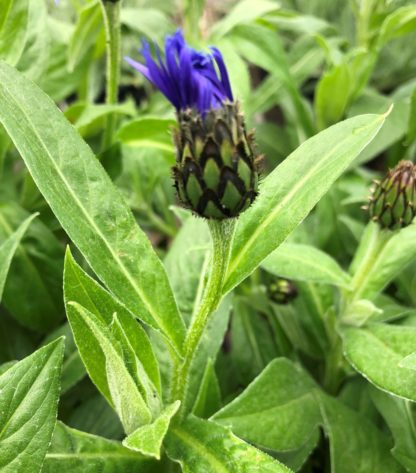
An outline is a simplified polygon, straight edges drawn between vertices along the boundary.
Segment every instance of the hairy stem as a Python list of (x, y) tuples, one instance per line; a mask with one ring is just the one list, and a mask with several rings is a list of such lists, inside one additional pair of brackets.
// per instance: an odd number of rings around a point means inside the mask
[(174, 375), (172, 395), (174, 400), (179, 399), (183, 402), (188, 383), (189, 373), (192, 361), (202, 337), (211, 315), (217, 308), (221, 300), (224, 281), (228, 267), (230, 253), (235, 225), (235, 219), (221, 220), (223, 221), (209, 220), (209, 226), (212, 238), (212, 247), (211, 270), (208, 282), (198, 311), (192, 321), (187, 336), (185, 343), (185, 357), (181, 365), (176, 367)]
[[(117, 103), (120, 72), (120, 18), (121, 0), (101, 0), (105, 28), (106, 40), (106, 104), (112, 105)], [(102, 149), (103, 151), (109, 148), (112, 143), (116, 125), (116, 115), (110, 112), (107, 117), (103, 136)]]

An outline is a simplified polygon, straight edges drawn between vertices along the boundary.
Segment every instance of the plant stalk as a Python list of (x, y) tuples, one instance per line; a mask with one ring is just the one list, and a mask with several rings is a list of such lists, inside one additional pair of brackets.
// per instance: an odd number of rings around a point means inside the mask
[(172, 389), (173, 401), (178, 399), (183, 402), (188, 383), (189, 373), (192, 361), (202, 337), (211, 315), (217, 308), (221, 302), (223, 285), (227, 271), (235, 226), (236, 219), (227, 219), (222, 221), (210, 220), (208, 222), (212, 239), (212, 247), (211, 270), (208, 282), (198, 311), (192, 321), (186, 337), (185, 346), (185, 356), (181, 365), (176, 367), (174, 372), (173, 389)]
[[(120, 75), (120, 61), (121, 57), (120, 38), (120, 20), (121, 0), (101, 0), (105, 28), (106, 42), (106, 104), (111, 105), (116, 104), (118, 100), (118, 91)], [(113, 142), (113, 139), (116, 126), (116, 114), (110, 113), (107, 117), (103, 136), (102, 147), (103, 151), (109, 148)]]

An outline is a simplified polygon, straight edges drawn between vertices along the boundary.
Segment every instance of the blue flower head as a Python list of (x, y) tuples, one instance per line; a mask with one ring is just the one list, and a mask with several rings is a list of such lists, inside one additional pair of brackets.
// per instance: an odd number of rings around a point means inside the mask
[(233, 97), (226, 67), (221, 53), (217, 48), (211, 47), (209, 52), (200, 52), (192, 48), (185, 42), (182, 31), (178, 30), (174, 35), (165, 37), (165, 58), (162, 59), (159, 49), (155, 46), (156, 60), (152, 55), (150, 44), (144, 40), (142, 52), (146, 64), (141, 64), (126, 56), (127, 62), (140, 72), (155, 86), (162, 92), (178, 111), (193, 108), (203, 115), (209, 110), (223, 107), (224, 102), (233, 102)]

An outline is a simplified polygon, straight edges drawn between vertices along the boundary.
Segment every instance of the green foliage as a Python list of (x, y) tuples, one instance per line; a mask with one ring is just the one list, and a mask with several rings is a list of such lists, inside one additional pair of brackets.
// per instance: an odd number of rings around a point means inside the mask
[[(154, 0), (109, 2), (102, 0), (1, 0), (0, 15), (0, 471), (7, 473), (264, 473), (416, 473), (416, 240), (412, 186), (401, 177), (402, 191), (398, 194), (387, 181), (374, 192), (369, 189), (401, 161), (416, 161), (416, 65), (412, 46), (416, 40), (416, 8), (412, 0), (315, 0), (234, 0), (229, 2)], [(204, 115), (206, 129), (183, 122), (196, 116), (193, 111), (175, 111), (155, 87), (121, 58), (126, 56), (143, 63), (141, 40), (156, 41), (163, 59), (163, 41), (180, 26), (189, 45), (201, 51), (215, 45), (224, 57), (235, 102), (232, 120), (224, 114), (225, 106)], [(234, 220), (209, 222), (178, 206), (174, 178), (185, 202), (197, 205), (213, 187), (229, 215), (241, 214)], [(189, 74), (170, 85), (182, 95), (190, 93)], [(359, 207), (369, 205), (372, 218), (384, 209), (384, 219), (373, 221)], [(170, 72), (187, 64), (183, 56), (166, 67)], [(249, 178), (241, 163), (251, 161)], [(275, 296), (282, 287), (290, 297)]]
[(63, 351), (63, 339), (58, 339), (10, 367), (0, 376), (0, 469), (6, 473), (29, 471), (40, 472), (44, 458), (49, 446), (56, 421)]

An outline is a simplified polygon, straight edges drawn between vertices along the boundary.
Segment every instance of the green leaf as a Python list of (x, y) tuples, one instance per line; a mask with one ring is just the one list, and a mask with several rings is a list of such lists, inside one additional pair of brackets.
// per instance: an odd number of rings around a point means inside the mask
[(180, 401), (176, 401), (166, 407), (154, 421), (150, 424), (140, 427), (123, 440), (123, 445), (132, 450), (140, 452), (144, 455), (153, 457), (159, 460), (161, 451), (162, 443), (168, 430), (171, 421), (178, 410), (180, 405)]
[(174, 148), (169, 130), (177, 124), (173, 119), (166, 119), (154, 117), (140, 117), (123, 125), (117, 132), (117, 138), (123, 143), (131, 146), (143, 148), (151, 148), (160, 150), (167, 153), (173, 158)]
[(416, 429), (415, 420), (412, 414), (412, 406), (415, 406), (410, 402), (393, 396), (373, 388), (371, 391), (371, 398), (388, 425), (392, 433), (395, 440), (395, 445), (392, 451), (393, 456), (411, 473), (416, 473)]
[[(62, 299), (63, 248), (61, 243), (47, 226), (40, 219), (36, 219), (31, 224), (14, 256), (6, 282), (2, 301), (10, 314), (22, 325), (36, 331), (45, 332), (57, 326), (64, 316), (64, 309)], [(30, 216), (28, 212), (12, 201), (0, 205), (0, 239), (7, 238)]]
[(329, 438), (330, 443), (331, 471), (335, 473), (367, 473), (371, 472), (378, 473), (403, 473), (403, 470), (390, 454), (390, 446), (388, 437), (384, 436), (369, 420), (335, 399), (321, 394), (321, 407), (325, 430)]
[(185, 327), (177, 308), (165, 271), (145, 234), (138, 227), (130, 210), (89, 148), (65, 119), (55, 105), (37, 86), (30, 82), (8, 65), (0, 62), (0, 119), (24, 160), (34, 180), (65, 230), (83, 254), (95, 273), (132, 313), (153, 327), (161, 330), (173, 344), (180, 354), (185, 334)]
[(25, 220), (21, 224), (17, 230), (1, 244), (0, 249), (0, 300), (1, 300), (5, 283), (13, 256), (22, 238), (32, 221), (38, 214), (33, 214)]
[[(142, 366), (132, 366), (132, 374), (139, 386), (146, 382), (145, 377), (149, 379), (148, 384), (154, 385), (159, 393), (161, 392), (161, 384), (158, 363), (149, 339), (145, 331), (122, 304), (118, 303), (112, 296), (95, 281), (83, 271), (73, 258), (69, 248), (65, 257), (64, 280), (64, 290), (66, 303), (73, 301), (78, 303), (99, 318), (109, 328), (113, 321), (113, 316), (116, 312), (121, 332), (120, 337), (114, 336), (121, 343), (121, 347), (128, 351), (133, 350), (135, 356), (138, 360), (130, 359), (128, 364)], [(94, 370), (97, 374), (106, 372), (104, 362)], [(89, 362), (99, 362), (100, 358), (94, 360), (85, 353), (85, 359)], [(97, 378), (96, 383), (100, 383), (102, 390), (106, 387)], [(135, 376), (140, 371), (140, 379)]]
[(402, 360), (400, 361), (399, 366), (411, 369), (416, 370), (416, 352), (407, 356)]
[(219, 382), (216, 375), (213, 360), (208, 359), (205, 370), (195, 402), (192, 412), (195, 416), (203, 418), (208, 418), (220, 409), (221, 405), (221, 394)]
[(9, 368), (0, 378), (0, 469), (2, 473), (39, 472), (51, 440), (53, 431), (56, 421), (60, 376), (64, 346), (63, 339), (59, 339), (38, 350), (31, 355)]
[(371, 143), (362, 151), (357, 159), (353, 164), (355, 166), (367, 162), (379, 155), (382, 151), (386, 150), (401, 139), (405, 135), (408, 122), (410, 105), (406, 99), (402, 97), (388, 97), (374, 93), (374, 91), (368, 92), (367, 90), (349, 107), (348, 116), (351, 117), (365, 113), (383, 113), (393, 102), (394, 106), (391, 112), (388, 116), (383, 127)]
[(319, 408), (314, 396), (315, 385), (305, 374), (302, 370), (287, 359), (280, 358), (271, 362), (253, 382), (236, 398), (213, 416), (213, 420), (229, 427), (234, 433), (250, 442), (267, 449), (278, 451), (288, 451), (301, 448), (317, 432), (321, 419)]
[(165, 34), (171, 30), (172, 26), (167, 17), (163, 12), (157, 9), (145, 8), (131, 8), (123, 6), (120, 18), (122, 24), (139, 33), (141, 37), (143, 35), (155, 41), (162, 39)]
[(65, 115), (75, 126), (82, 136), (90, 136), (101, 132), (104, 124), (104, 118), (110, 114), (133, 116), (135, 113), (135, 107), (133, 102), (127, 101), (128, 102), (117, 104), (94, 104), (83, 102), (78, 102), (69, 107), (65, 111)]
[(70, 40), (67, 52), (68, 58), (68, 69), (71, 73), (82, 60), (88, 52), (89, 48), (93, 46), (97, 39), (100, 31), (103, 27), (103, 20), (99, 1), (93, 0), (81, 9)]
[(384, 311), (378, 308), (373, 302), (363, 299), (365, 300), (355, 300), (347, 306), (346, 310), (342, 315), (342, 322), (348, 325), (359, 326), (363, 325), (370, 319), (374, 317), (380, 316)]
[(164, 260), (164, 264), (178, 304), (182, 315), (187, 323), (190, 321), (192, 314), (198, 307), (202, 294), (208, 270), (209, 256), (211, 245), (209, 229), (205, 221), (191, 216), (182, 226), (172, 243)]
[(236, 437), (229, 429), (209, 421), (199, 419), (191, 416), (183, 424), (171, 428), (168, 433), (166, 447), (169, 457), (181, 464), (182, 472), (187, 473), (290, 473), (289, 469), (271, 457)]
[(48, 16), (47, 3), (30, 1), (29, 4), (29, 13), (27, 29), (27, 36), (25, 48), (21, 57), (17, 65), (17, 69), (25, 74), (25, 76), (35, 81), (42, 77), (46, 72), (48, 66), (48, 62), (50, 58), (50, 36), (49, 29), (44, 27), (48, 20)]
[(376, 134), (384, 122), (385, 116), (363, 115), (337, 124), (306, 141), (269, 175), (265, 179), (259, 189), (259, 195), (251, 208), (241, 215), (238, 224), (232, 251), (227, 280), (224, 290), (229, 291), (244, 279), (274, 250), (279, 246), (296, 226), (301, 222), (334, 182)]
[[(235, 29), (229, 37), (233, 42), (234, 49), (238, 51), (242, 56), (250, 62), (264, 69), (270, 73), (273, 79), (274, 91), (278, 90), (281, 83), (293, 103), (289, 106), (288, 114), (293, 114), (294, 109), (296, 116), (296, 124), (302, 128), (302, 136), (311, 136), (314, 132), (314, 127), (309, 109), (307, 109), (291, 71), (289, 63), (282, 40), (276, 32), (269, 28), (255, 24), (249, 25), (242, 25)], [(251, 101), (251, 94), (248, 100)]]
[(260, 264), (265, 270), (277, 276), (295, 280), (310, 281), (338, 286), (348, 286), (351, 278), (342, 269), (334, 259), (324, 252), (312, 246), (302, 244), (290, 243), (283, 243)]
[(380, 31), (378, 38), (378, 47), (383, 47), (387, 42), (416, 30), (416, 7), (412, 5), (394, 9), (393, 13), (387, 16), (382, 25)]
[(158, 473), (158, 464), (147, 460), (142, 456), (122, 446), (121, 443), (72, 429), (59, 422), (58, 422), (55, 429), (52, 444), (46, 456), (45, 462), (42, 469), (42, 473), (54, 473), (58, 472), (63, 473), (126, 473), (130, 472), (141, 473)]
[[(114, 346), (111, 338), (106, 327), (97, 317), (75, 302), (69, 302), (67, 306), (67, 314), (75, 340), (83, 361), (91, 378), (118, 414), (127, 434), (132, 432), (141, 425), (145, 425), (151, 421), (151, 413), (146, 404), (133, 379), (124, 364), (123, 360)], [(104, 362), (105, 372), (99, 371)]]
[(145, 338), (148, 343), (147, 339), (138, 328), (137, 322), (131, 318), (120, 320), (117, 314), (114, 314), (110, 329), (116, 340), (116, 344), (126, 366), (139, 389), (146, 403), (152, 412), (159, 413), (161, 405), (160, 390), (160, 386), (155, 387), (149, 378), (141, 362), (139, 357), (141, 353), (141, 341)]
[(412, 224), (405, 228), (393, 233), (388, 230), (381, 230), (377, 224), (370, 222), (368, 225), (362, 238), (351, 268), (353, 275), (352, 286), (351, 291), (355, 298), (366, 299), (373, 299), (409, 264), (416, 259), (416, 224)]
[(65, 393), (79, 382), (87, 374), (83, 363), (80, 357), (72, 335), (71, 328), (67, 322), (60, 327), (49, 334), (44, 341), (45, 344), (61, 336), (65, 337), (65, 345), (64, 358), (62, 366), (61, 385), (61, 395)]
[(187, 413), (192, 411), (192, 409), (195, 404), (206, 367), (208, 363), (215, 360), (222, 343), (228, 326), (232, 304), (232, 297), (226, 297), (215, 312), (211, 316), (198, 347), (191, 360), (189, 381), (181, 407), (182, 411)]
[(409, 116), (407, 133), (406, 140), (406, 145), (409, 146), (416, 140), (416, 87), (413, 92), (411, 97), (410, 110)]
[(354, 368), (373, 384), (379, 388), (406, 399), (416, 401), (416, 371), (407, 367), (401, 366), (400, 362), (407, 356), (415, 351), (416, 343), (416, 327), (406, 326), (397, 326), (378, 323), (370, 324), (365, 328), (350, 328), (345, 330), (343, 334), (345, 355)]
[(317, 119), (319, 129), (323, 129), (339, 121), (343, 116), (350, 97), (353, 79), (349, 67), (345, 62), (335, 66), (323, 75), (318, 83), (315, 93), (315, 108)]
[(251, 0), (243, 0), (245, 1), (238, 2), (225, 18), (220, 21), (217, 21), (211, 31), (211, 37), (217, 39), (225, 35), (237, 25), (251, 22), (279, 8), (279, 4), (269, 0), (257, 0), (254, 2)]
[(2, 2), (2, 16), (0, 19), (0, 59), (3, 59), (12, 65), (16, 65), (22, 55), (26, 42), (28, 18), (29, 0), (13, 0), (12, 2), (8, 2), (4, 5)]

